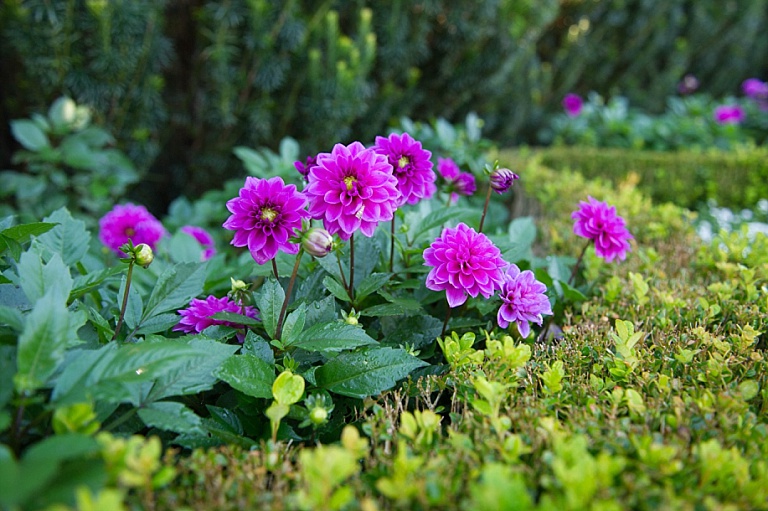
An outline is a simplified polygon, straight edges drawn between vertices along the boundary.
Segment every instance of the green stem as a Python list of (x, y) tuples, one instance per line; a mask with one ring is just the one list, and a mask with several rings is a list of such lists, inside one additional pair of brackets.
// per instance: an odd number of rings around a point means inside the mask
[(301, 257), (303, 254), (303, 249), (300, 249), (296, 257), (296, 259), (284, 300), (279, 316), (276, 331), (276, 337), (279, 341), (281, 337), (283, 324), (288, 305), (295, 283), (300, 263)]
[(126, 284), (120, 313), (113, 337), (112, 338), (113, 341), (117, 339), (123, 323), (125, 313), (127, 306), (128, 299), (131, 283), (134, 264), (135, 261), (133, 259), (129, 262), (129, 266), (126, 279)]
[(451, 310), (450, 304), (447, 308), (447, 309), (442, 329), (441, 336), (441, 337), (445, 336), (445, 335), (447, 328), (448, 323), (451, 315)]
[(273, 273), (275, 277), (276, 280), (279, 280), (278, 270), (275, 257), (271, 261)]
[(354, 233), (350, 238), (350, 257), (349, 282), (348, 293), (351, 299), (354, 301), (354, 254), (355, 256), (354, 247)]
[(481, 233), (483, 228), (484, 222), (487, 212), (490, 200), (492, 188), (489, 182), (483, 211), (479, 225), (478, 233)]
[(395, 248), (395, 224), (396, 218), (394, 214), (391, 224), (391, 244), (390, 251), (389, 268), (389, 272), (392, 273), (393, 271), (394, 254)]
[(123, 424), (133, 417), (133, 415), (137, 413), (139, 407), (136, 407), (129, 410), (121, 416), (103, 428), (101, 429), (104, 431), (111, 431)]
[(568, 285), (572, 285), (573, 282), (580, 266), (587, 249), (593, 241), (590, 239), (583, 248), (580, 254), (574, 267), (567, 283)]
[(340, 256), (338, 251), (337, 250), (336, 255), (336, 256), (339, 268), (339, 273), (341, 278), (342, 284), (344, 288), (348, 288), (345, 275), (343, 269)]

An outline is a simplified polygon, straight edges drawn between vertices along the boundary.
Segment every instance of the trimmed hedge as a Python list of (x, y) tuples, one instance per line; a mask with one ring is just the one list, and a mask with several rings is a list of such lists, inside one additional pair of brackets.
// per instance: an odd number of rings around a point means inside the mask
[(690, 151), (670, 152), (661, 152), (627, 149), (615, 149), (580, 147), (553, 147), (519, 155), (523, 160), (534, 155), (545, 166), (555, 169), (568, 169), (580, 172), (587, 178), (604, 178), (618, 184), (634, 172), (639, 178), (638, 188), (646, 193), (657, 203), (670, 202), (692, 209), (706, 200), (713, 199), (721, 206), (733, 208), (751, 208), (762, 198), (768, 198), (768, 148), (742, 149), (730, 152), (694, 152)]

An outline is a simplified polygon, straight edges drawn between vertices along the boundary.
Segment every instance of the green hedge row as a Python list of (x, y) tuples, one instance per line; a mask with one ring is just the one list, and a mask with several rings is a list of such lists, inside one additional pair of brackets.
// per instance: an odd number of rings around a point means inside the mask
[(604, 178), (616, 183), (625, 180), (633, 173), (639, 178), (638, 188), (648, 193), (655, 202), (670, 202), (692, 209), (706, 200), (713, 199), (721, 206), (733, 208), (752, 208), (761, 198), (768, 198), (768, 150), (764, 148), (744, 149), (731, 152), (694, 152), (690, 151), (672, 152), (661, 152), (626, 149), (615, 149), (580, 147), (554, 147), (535, 151), (529, 154), (540, 159), (542, 164), (553, 169), (568, 169), (582, 173), (587, 178)]

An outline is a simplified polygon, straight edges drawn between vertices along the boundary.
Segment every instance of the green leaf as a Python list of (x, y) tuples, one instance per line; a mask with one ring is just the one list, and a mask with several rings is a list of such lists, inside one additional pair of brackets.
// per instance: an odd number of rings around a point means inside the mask
[(376, 317), (391, 316), (399, 316), (409, 314), (413, 314), (424, 313), (421, 304), (418, 300), (410, 298), (393, 298), (392, 303), (381, 304), (366, 308), (359, 313), (364, 316)]
[(4, 305), (0, 305), (0, 325), (7, 325), (19, 333), (23, 329), (24, 323), (24, 318), (21, 312), (18, 308), (11, 307)]
[[(47, 232), (54, 228), (56, 224), (42, 222), (23, 224), (1, 230), (0, 233), (0, 254), (9, 247), (3, 245), (3, 239), (7, 241), (10, 240), (20, 245), (26, 243), (34, 236), (38, 236)], [(18, 256), (14, 259), (18, 260)]]
[(441, 333), (442, 329), (442, 321), (431, 316), (425, 315), (401, 317), (385, 317), (381, 319), (383, 338), (382, 344), (393, 346), (403, 346), (407, 344), (414, 348), (422, 348), (434, 342)]
[(504, 251), (503, 255), (506, 261), (513, 262), (517, 262), (523, 260), (530, 260), (533, 256), (532, 247), (536, 237), (536, 227), (532, 217), (521, 217), (513, 220), (510, 224), (508, 230), (508, 239), (512, 247)]
[(28, 449), (25, 453), (22, 461), (33, 460), (43, 460), (49, 463), (56, 463), (92, 454), (98, 453), (101, 449), (96, 439), (90, 436), (78, 433), (68, 433), (59, 435), (50, 436), (42, 441), (35, 444)]
[(121, 265), (101, 270), (90, 272), (84, 275), (76, 275), (74, 279), (73, 288), (70, 293), (69, 298), (70, 302), (98, 288), (107, 281), (125, 272), (125, 267)]
[(145, 307), (141, 325), (148, 319), (158, 314), (171, 310), (177, 310), (184, 307), (195, 297), (202, 293), (206, 276), (207, 265), (203, 263), (181, 263), (169, 268), (161, 274), (152, 291)]
[(11, 130), (14, 137), (23, 147), (31, 151), (39, 151), (44, 148), (50, 147), (50, 143), (45, 132), (32, 121), (24, 119), (11, 121)]
[(304, 392), (305, 386), (305, 381), (302, 376), (294, 374), (290, 371), (283, 371), (275, 380), (272, 386), (272, 394), (277, 404), (284, 406), (289, 406), (298, 402)]
[(271, 347), (267, 341), (252, 331), (248, 331), (245, 338), (242, 349), (242, 354), (251, 354), (263, 360), (272, 366), (275, 363), (274, 354)]
[(281, 335), (281, 340), (284, 345), (289, 345), (300, 335), (304, 328), (307, 308), (305, 303), (301, 303), (299, 307), (287, 316), (284, 322)]
[(166, 402), (154, 402), (138, 410), (138, 415), (147, 426), (154, 427), (159, 429), (181, 433), (203, 433), (201, 418), (192, 411), (181, 403), (164, 401)]
[(52, 294), (58, 302), (65, 303), (73, 286), (73, 282), (68, 268), (58, 254), (53, 255), (47, 264), (43, 265), (40, 255), (34, 251), (28, 251), (22, 254), (17, 268), (21, 287), (30, 302), (34, 303), (45, 294)]
[(351, 302), (351, 298), (349, 296), (347, 291), (342, 284), (337, 281), (334, 277), (330, 276), (326, 276), (323, 280), (323, 286), (335, 297), (342, 301)]
[[(16, 348), (12, 346), (0, 346), (0, 411), (9, 402), (13, 394), (13, 377), (16, 371)], [(4, 428), (0, 428), (1, 433)]]
[(140, 328), (137, 329), (137, 334), (143, 335), (156, 333), (165, 331), (179, 323), (180, 316), (176, 313), (164, 313), (152, 317), (142, 323)]
[(217, 377), (226, 382), (235, 389), (247, 395), (258, 398), (272, 398), (272, 385), (275, 379), (275, 367), (258, 357), (248, 354), (234, 356), (225, 361), (215, 373)]
[(392, 388), (398, 380), (404, 378), (414, 369), (428, 365), (427, 363), (409, 354), (405, 350), (382, 347), (358, 352), (342, 353), (315, 371), (317, 385), (332, 392), (350, 397), (361, 398), (379, 394), (385, 390)]
[(307, 311), (305, 323), (305, 329), (317, 323), (327, 323), (337, 319), (336, 304), (335, 300), (333, 296), (326, 296), (323, 299), (309, 303), (307, 307)]
[[(128, 294), (128, 300), (125, 312), (124, 319), (126, 326), (131, 329), (135, 327), (141, 319), (142, 315), (143, 303), (141, 296), (138, 291), (135, 284), (130, 287)], [(122, 280), (121, 285), (118, 291), (116, 303), (122, 304), (123, 297), (125, 292), (125, 288), (127, 280), (127, 276), (124, 276)]]
[(268, 278), (263, 284), (259, 294), (256, 299), (262, 323), (268, 335), (274, 339), (279, 316), (285, 297), (285, 293), (278, 281), (273, 278)]
[(442, 208), (442, 207), (429, 213), (412, 227), (414, 244), (418, 244), (424, 237), (428, 236), (431, 230), (441, 226), (452, 220), (461, 220), (467, 222), (479, 217), (479, 213), (475, 210), (470, 208), (454, 207)]
[(362, 280), (356, 285), (355, 290), (356, 299), (361, 300), (373, 293), (377, 291), (389, 281), (392, 275), (391, 273), (373, 273)]
[(54, 254), (59, 254), (66, 265), (71, 266), (80, 261), (87, 252), (92, 235), (86, 229), (85, 222), (74, 219), (66, 208), (60, 208), (43, 220), (48, 223), (59, 223), (56, 227), (50, 231), (38, 236), (37, 241)]
[(27, 318), (24, 329), (18, 339), (17, 372), (14, 378), (15, 387), (20, 392), (30, 392), (43, 387), (56, 370), (64, 358), (65, 351), (72, 340), (67, 337), (71, 333), (70, 316), (63, 301), (53, 293), (48, 293), (38, 300), (34, 308)]
[(296, 348), (301, 348), (308, 351), (316, 351), (327, 354), (328, 353), (351, 349), (361, 346), (377, 344), (362, 328), (337, 321), (332, 323), (318, 324), (314, 325), (298, 335), (294, 342), (285, 345)]
[(251, 326), (257, 326), (261, 325), (261, 322), (248, 316), (241, 314), (229, 312), (219, 312), (213, 315), (212, 318), (218, 320), (225, 321), (233, 323), (240, 325)]
[(13, 239), (6, 236), (0, 233), (0, 255), (7, 250), (11, 253), (11, 257), (16, 261), (20, 259), (23, 247), (17, 242)]

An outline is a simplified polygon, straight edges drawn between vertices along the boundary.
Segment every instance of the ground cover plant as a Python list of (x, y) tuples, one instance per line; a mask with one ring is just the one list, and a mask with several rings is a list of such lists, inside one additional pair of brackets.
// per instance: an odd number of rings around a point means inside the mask
[[(0, 499), (10, 509), (220, 508), (377, 509), (452, 508), (483, 509), (759, 507), (766, 501), (764, 328), (767, 243), (764, 237), (722, 233), (710, 246), (697, 243), (683, 209), (654, 205), (629, 182), (615, 190), (574, 173), (555, 174), (535, 161), (514, 170), (488, 160), (472, 116), (464, 127), (404, 121), (405, 130), (362, 143), (338, 144), (325, 153), (304, 157), (291, 139), (284, 139), (279, 154), (267, 150), (235, 149), (249, 175), (194, 201), (178, 200), (162, 221), (139, 204), (119, 203), (90, 224), (65, 207), (30, 222), (7, 217), (1, 226), (0, 344)], [(511, 216), (509, 196), (522, 190), (542, 208), (538, 219)]]

